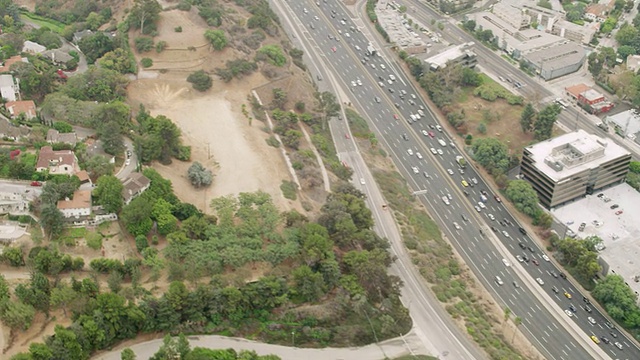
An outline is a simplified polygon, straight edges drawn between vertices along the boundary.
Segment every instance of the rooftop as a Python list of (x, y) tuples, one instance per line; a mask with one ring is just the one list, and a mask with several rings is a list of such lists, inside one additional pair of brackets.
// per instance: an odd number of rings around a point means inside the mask
[(583, 83), (579, 84), (578, 84), (571, 86), (565, 88), (566, 91), (576, 98), (581, 94), (590, 89), (591, 89), (591, 87)]
[(28, 118), (35, 117), (36, 115), (36, 108), (35, 103), (31, 100), (23, 100), (21, 101), (10, 101), (5, 104), (5, 108), (9, 111), (12, 116), (16, 116), (22, 113), (26, 114)]
[(61, 210), (66, 209), (85, 209), (91, 207), (91, 190), (76, 190), (73, 195), (73, 199), (66, 199), (58, 201), (57, 208)]
[(52, 147), (48, 146), (43, 146), (40, 150), (37, 162), (36, 168), (48, 168), (51, 163), (58, 163), (55, 165), (65, 164), (70, 166), (74, 166), (75, 162), (75, 155), (72, 150), (67, 150), (53, 151)]
[(533, 64), (542, 64), (543, 69), (547, 71), (551, 71), (555, 69), (560, 69), (565, 67), (569, 64), (581, 63), (586, 55), (585, 50), (579, 45), (569, 41), (565, 41), (548, 48), (533, 51), (525, 55), (526, 59)]
[(606, 117), (606, 123), (615, 125), (619, 127), (625, 135), (634, 134), (638, 133), (640, 130), (640, 113), (634, 109), (629, 109), (631, 110), (624, 111), (617, 114)]
[(49, 129), (47, 133), (46, 141), (50, 143), (65, 143), (70, 144), (75, 146), (77, 142), (77, 137), (75, 132), (67, 133), (61, 133), (54, 129)]
[(17, 55), (5, 60), (3, 65), (1, 66), (0, 67), (0, 73), (9, 71), (11, 66), (12, 65), (18, 62), (23, 62), (28, 63), (28, 62), (27, 58), (22, 58), (21, 56)]
[(454, 46), (444, 50), (433, 56), (425, 60), (425, 62), (437, 68), (441, 68), (445, 67), (448, 61), (455, 60), (466, 54), (472, 55), (471, 47), (475, 44), (472, 42), (470, 42), (455, 46)]
[(606, 140), (595, 135), (589, 134), (583, 130), (570, 133), (554, 138), (526, 147), (535, 163), (534, 165), (537, 169), (556, 182), (570, 178), (572, 175), (577, 174), (587, 169), (595, 168), (613, 159), (630, 154), (627, 150), (610, 141)]
[(128, 201), (139, 193), (143, 189), (149, 186), (151, 182), (147, 177), (140, 173), (134, 172), (129, 175), (123, 182), (123, 188), (122, 195), (125, 200)]

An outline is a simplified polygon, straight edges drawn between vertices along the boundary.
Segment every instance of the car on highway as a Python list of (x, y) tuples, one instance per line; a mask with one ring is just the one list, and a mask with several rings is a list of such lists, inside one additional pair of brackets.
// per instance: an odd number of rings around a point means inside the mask
[(518, 244), (520, 248), (525, 249), (526, 249), (526, 245), (524, 243), (520, 243)]
[(461, 183), (463, 187), (468, 187), (468, 182), (467, 184), (466, 180), (462, 180)]
[(540, 285), (544, 285), (544, 281), (540, 278), (538, 278), (540, 277), (536, 278), (536, 282)]
[(364, 178), (360, 178), (360, 183), (363, 185), (365, 185), (365, 179)]
[(425, 130), (421, 130), (421, 132), (424, 136), (428, 136), (428, 132)]
[(382, 100), (378, 97), (375, 97), (374, 100), (376, 103), (380, 103), (381, 101)]
[(526, 235), (527, 235), (527, 233), (525, 229), (521, 227), (518, 228), (518, 229), (521, 234)]
[(402, 136), (402, 138), (406, 141), (410, 140), (409, 139), (406, 133), (405, 132)]
[(334, 52), (338, 51), (337, 50), (337, 49), (335, 46), (330, 49)]
[(494, 195), (494, 199), (499, 203), (501, 203), (501, 200), (499, 196)]
[(442, 200), (446, 205), (449, 205), (450, 204), (449, 200), (445, 195), (444, 197), (443, 195)]
[(615, 204), (611, 206), (610, 209), (614, 210), (615, 209), (616, 209), (620, 206), (617, 204)]
[(521, 263), (525, 261), (524, 260), (520, 255), (516, 255), (516, 259), (519, 260), (517, 261)]
[(453, 224), (455, 228), (456, 229), (460, 230), (461, 229), (460, 225), (456, 222), (453, 222)]
[(42, 186), (42, 183), (39, 181), (32, 181), (30, 184), (30, 186), (34, 187), (38, 187)]
[(478, 206), (480, 206), (480, 208), (485, 209), (486, 209), (486, 205), (482, 202), (478, 202)]
[(387, 67), (383, 64), (380, 64), (381, 69), (385, 70), (386, 68)]
[(592, 309), (587, 305), (586, 304), (583, 308), (586, 312), (591, 313), (592, 311)]
[(350, 139), (350, 135), (347, 133), (345, 133), (344, 137), (345, 135), (345, 139)]
[(564, 292), (564, 296), (569, 299), (572, 299), (572, 295), (570, 293), (566, 292)]
[(430, 151), (435, 155), (437, 155), (437, 152), (435, 148), (430, 148)]
[(551, 270), (550, 273), (550, 275), (554, 277), (554, 278), (558, 278), (558, 274), (553, 270)]
[(435, 136), (435, 134), (431, 131), (428, 132), (429, 136), (429, 137), (434, 138)]
[(618, 349), (622, 350), (623, 348), (622, 344), (619, 342), (615, 342), (614, 344)]
[(503, 264), (507, 267), (511, 266), (511, 265), (508, 260), (503, 258), (502, 261)]
[(378, 82), (378, 85), (381, 87), (385, 87), (385, 84), (382, 82)]
[(423, 159), (423, 157), (421, 153), (420, 152), (416, 152), (416, 155), (418, 159)]
[(447, 169), (447, 173), (452, 176), (454, 175), (454, 173), (451, 169)]
[(496, 276), (495, 279), (496, 284), (498, 284), (500, 286), (504, 284), (502, 280), (499, 276)]
[(535, 259), (534, 259), (531, 261), (534, 265), (539, 266), (539, 262)]
[(573, 315), (573, 313), (571, 311), (567, 310), (564, 311), (565, 313), (568, 317), (572, 317)]
[(490, 220), (494, 221), (495, 219), (494, 215), (493, 214), (489, 214), (487, 215)]
[(440, 132), (442, 132), (442, 127), (439, 125), (437, 125), (435, 126), (437, 131)]
[(399, 118), (400, 117), (396, 114), (393, 115), (393, 116), (395, 120), (398, 120)]
[(443, 151), (441, 149), (437, 149), (437, 153), (442, 156), (443, 156)]
[(508, 232), (506, 231), (502, 231), (502, 233), (506, 238), (510, 238), (510, 236)]
[(423, 172), (423, 174), (425, 177), (426, 178), (430, 178), (430, 176), (427, 172)]
[(588, 317), (587, 319), (589, 323), (593, 324), (594, 325), (596, 324), (596, 320), (592, 317)]
[(362, 81), (359, 79), (356, 80), (356, 81), (359, 86), (362, 86)]
[(461, 218), (464, 219), (462, 220), (466, 222), (470, 220), (468, 218), (465, 214), (461, 214)]
[(610, 342), (610, 341), (607, 337), (603, 336), (600, 338), (605, 344), (609, 344)]
[(623, 210), (618, 210), (620, 211), (616, 211), (615, 214), (616, 215), (621, 215), (623, 212)]
[(477, 206), (475, 206), (475, 208), (477, 212), (481, 212), (481, 209)]
[(600, 342), (600, 340), (595, 336), (593, 335), (590, 337), (592, 341), (596, 344), (599, 344)]
[(555, 287), (552, 287), (552, 291), (556, 294), (560, 293), (558, 292), (560, 291), (556, 288), (558, 287), (553, 286)]
[(520, 287), (517, 281), (513, 281), (513, 283), (512, 283), (515, 289), (516, 288), (520, 288)]
[(414, 174), (418, 174), (419, 172), (419, 171), (418, 167), (414, 166), (413, 168), (412, 166), (412, 172), (413, 170)]
[(413, 154), (413, 150), (411, 149), (407, 149), (407, 152), (409, 156), (412, 156)]

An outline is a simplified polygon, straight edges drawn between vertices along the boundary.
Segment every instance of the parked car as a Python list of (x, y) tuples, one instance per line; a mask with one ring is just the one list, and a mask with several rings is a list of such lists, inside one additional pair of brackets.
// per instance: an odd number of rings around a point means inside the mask
[(36, 187), (42, 186), (42, 183), (38, 181), (32, 181), (30, 185)]

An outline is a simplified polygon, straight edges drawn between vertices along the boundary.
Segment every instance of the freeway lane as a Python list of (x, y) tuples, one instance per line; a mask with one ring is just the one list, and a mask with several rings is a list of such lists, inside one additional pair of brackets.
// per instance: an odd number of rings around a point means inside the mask
[[(408, 110), (416, 111), (422, 102), (414, 100), (414, 105), (409, 100), (414, 99), (408, 95), (400, 96), (403, 89), (408, 94), (414, 93), (413, 89), (401, 86), (399, 81), (387, 80), (386, 91), (382, 89), (380, 77), (389, 75), (380, 65), (384, 65), (380, 58), (366, 60), (361, 55), (355, 56), (368, 42), (360, 33), (351, 29), (353, 24), (342, 9), (329, 5), (321, 12), (310, 4), (299, 3), (292, 6), (303, 23), (308, 25), (308, 33), (313, 36), (319, 49), (326, 54), (326, 64), (334, 68), (344, 82), (345, 88), (352, 89), (354, 102), (366, 113), (373, 116), (374, 124), (392, 152), (402, 161), (398, 166), (404, 173), (413, 174), (413, 167), (418, 167), (418, 174), (422, 173), (419, 164), (428, 157), (433, 161), (433, 156), (423, 142), (414, 145), (414, 155), (402, 154), (407, 149), (400, 145), (402, 135), (408, 131), (408, 126), (404, 121), (409, 115)], [(555, 352), (549, 357), (568, 358), (567, 353), (584, 358), (590, 356), (583, 352), (568, 334), (558, 331), (560, 327), (546, 328), (554, 320), (543, 318), (550, 315), (530, 296), (514, 302), (512, 310), (524, 319), (525, 324), (537, 323), (536, 329), (532, 324), (530, 331), (535, 334), (536, 339), (548, 339), (556, 344), (555, 349), (547, 344), (537, 347), (546, 352)], [(483, 251), (494, 256), (486, 259), (478, 258), (480, 254), (467, 256), (472, 257), (470, 263), (485, 262), (488, 266), (500, 263), (501, 259), (493, 246), (481, 244), (491, 251)], [(442, 166), (438, 161), (434, 162), (437, 168), (443, 169), (443, 165), (455, 170), (454, 155), (457, 151), (453, 148), (442, 149)], [(448, 179), (445, 183), (433, 184), (435, 188), (444, 189), (450, 187), (452, 181)], [(425, 120), (419, 120), (414, 127), (425, 130), (429, 128)], [(414, 189), (421, 189), (420, 184), (409, 175), (408, 179)], [(390, 103), (402, 113), (397, 120), (393, 118), (393, 108)], [(581, 334), (580, 342), (590, 342), (585, 334)], [(493, 267), (489, 272), (495, 274), (491, 278), (502, 271)], [(438, 134), (449, 145), (450, 139), (443, 134)], [(328, 25), (322, 22), (330, 17), (334, 19)], [(425, 177), (423, 181), (423, 188), (430, 185)], [(417, 159), (418, 149), (424, 160)], [(391, 74), (402, 80), (402, 74)], [(464, 245), (459, 245), (461, 253), (465, 250)], [(434, 181), (444, 177), (438, 174)], [(464, 206), (469, 207), (470, 203), (463, 201)], [(429, 145), (437, 146), (434, 139)], [(507, 293), (502, 294), (497, 290), (502, 299)], [(447, 174), (441, 170), (439, 174)], [(307, 12), (303, 11), (306, 4)], [(411, 135), (410, 142), (414, 139)], [(437, 208), (436, 213), (441, 213)]]

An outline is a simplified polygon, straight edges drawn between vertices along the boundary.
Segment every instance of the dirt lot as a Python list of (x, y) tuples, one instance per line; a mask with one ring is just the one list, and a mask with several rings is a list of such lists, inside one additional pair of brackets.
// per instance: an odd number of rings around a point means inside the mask
[[(153, 165), (162, 175), (173, 182), (175, 191), (182, 201), (189, 202), (204, 210), (207, 202), (215, 197), (261, 190), (271, 194), (277, 206), (282, 209), (299, 207), (297, 203), (284, 199), (279, 187), (282, 180), (289, 180), (290, 176), (284, 160), (278, 150), (266, 144), (267, 133), (262, 130), (266, 125), (254, 119), (251, 126), (241, 111), (242, 104), (249, 106), (247, 99), (250, 90), (269, 81), (257, 73), (238, 81), (234, 80), (227, 84), (214, 78), (213, 88), (203, 94), (192, 89), (186, 78), (190, 72), (204, 67), (209, 71), (230, 59), (238, 57), (231, 48), (219, 53), (210, 52), (203, 39), (204, 24), (191, 12), (169, 11), (163, 13), (158, 28), (159, 36), (155, 39), (167, 41), (169, 50), (159, 54), (150, 51), (142, 56), (152, 58), (155, 65), (164, 70), (154, 79), (141, 79), (133, 82), (129, 87), (129, 100), (135, 109), (140, 102), (154, 115), (164, 115), (172, 119), (182, 130), (185, 144), (192, 146), (192, 160), (200, 162), (207, 167), (213, 169), (216, 175), (213, 186), (206, 190), (196, 190), (187, 182), (186, 173), (191, 163), (174, 162), (169, 166)], [(182, 25), (183, 33), (177, 33), (173, 30)], [(197, 47), (196, 52), (187, 50), (190, 46)]]

